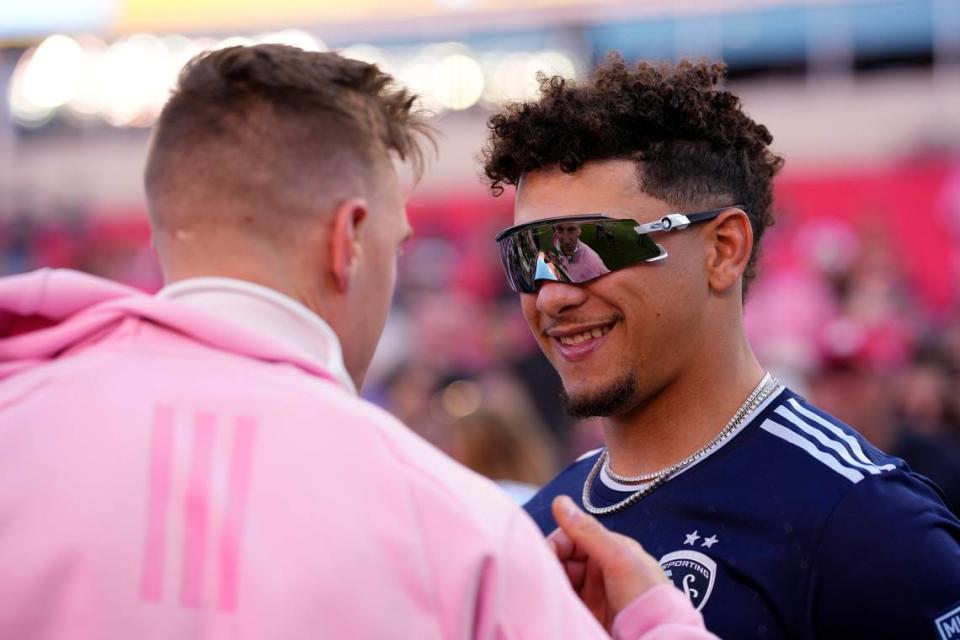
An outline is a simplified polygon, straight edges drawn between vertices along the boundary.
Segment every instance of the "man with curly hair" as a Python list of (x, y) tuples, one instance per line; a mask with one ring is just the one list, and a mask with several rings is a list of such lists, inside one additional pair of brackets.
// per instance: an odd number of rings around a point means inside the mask
[[(708, 62), (629, 66), (613, 55), (584, 86), (556, 78), (543, 80), (539, 100), (511, 105), (491, 119), (485, 169), (495, 193), (516, 184), (515, 225), (498, 236), (504, 266), (534, 335), (562, 379), (564, 404), (573, 417), (603, 416), (606, 446), (575, 461), (525, 506), (546, 534), (556, 526), (548, 505), (558, 495), (569, 494), (610, 528), (638, 539), (703, 614), (711, 631), (727, 638), (960, 638), (960, 526), (931, 483), (777, 381), (755, 359), (743, 329), (743, 298), (754, 275), (761, 238), (772, 221), (772, 181), (783, 161), (768, 149), (773, 136), (742, 111), (738, 97), (723, 88), (724, 65)], [(580, 240), (602, 259), (610, 273), (585, 276), (549, 258), (558, 228), (577, 224)]]

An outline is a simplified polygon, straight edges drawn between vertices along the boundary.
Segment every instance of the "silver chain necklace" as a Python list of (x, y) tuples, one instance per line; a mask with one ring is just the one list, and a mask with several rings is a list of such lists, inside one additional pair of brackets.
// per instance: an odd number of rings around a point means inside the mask
[(648, 482), (657, 478), (664, 470), (660, 470), (650, 473), (633, 476), (624, 476), (616, 473), (612, 469), (609, 456), (605, 456), (603, 468), (603, 472), (614, 481), (624, 484), (635, 484)]
[[(740, 407), (724, 427), (711, 441), (695, 452), (677, 463), (657, 472), (633, 477), (619, 476), (611, 472), (608, 461), (609, 457), (606, 448), (600, 455), (584, 483), (582, 497), (582, 502), (587, 511), (596, 516), (607, 515), (624, 509), (634, 504), (663, 484), (678, 472), (705, 456), (724, 442), (743, 420), (780, 387), (780, 383), (767, 372)], [(591, 489), (600, 471), (603, 467), (613, 480), (620, 482), (649, 482), (621, 501), (610, 506), (600, 507), (593, 504), (590, 498)]]

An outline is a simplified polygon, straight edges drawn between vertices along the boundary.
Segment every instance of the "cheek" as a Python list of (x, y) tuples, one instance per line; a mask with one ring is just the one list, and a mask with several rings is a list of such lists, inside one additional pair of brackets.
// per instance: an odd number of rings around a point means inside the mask
[(635, 303), (624, 307), (630, 328), (631, 340), (637, 352), (664, 361), (687, 357), (691, 347), (700, 343), (702, 334), (697, 315), (696, 284), (684, 275), (678, 275), (658, 282), (650, 282), (642, 292), (634, 292)]
[(397, 271), (396, 254), (391, 247), (384, 247), (383, 252), (378, 257), (375, 272), (375, 277), (377, 281), (374, 285), (388, 290), (392, 294), (396, 283)]
[(381, 310), (384, 315), (388, 312), (392, 302), (395, 290), (397, 278), (397, 271), (396, 258), (394, 252), (384, 253), (380, 261), (379, 267), (375, 276), (375, 281), (372, 286), (375, 288), (376, 293), (381, 301)]
[(390, 246), (371, 245), (372, 251), (361, 276), (362, 280), (359, 284), (357, 293), (365, 310), (356, 324), (368, 327), (372, 330), (382, 328), (383, 322), (389, 310), (393, 295), (396, 282), (396, 262)]
[(397, 248), (388, 237), (377, 237), (371, 245), (370, 273), (373, 287), (388, 288), (392, 289), (396, 279)]
[(535, 335), (538, 334), (537, 328), (538, 324), (539, 314), (536, 307), (537, 301), (536, 295), (532, 294), (520, 294), (521, 309), (528, 324)]

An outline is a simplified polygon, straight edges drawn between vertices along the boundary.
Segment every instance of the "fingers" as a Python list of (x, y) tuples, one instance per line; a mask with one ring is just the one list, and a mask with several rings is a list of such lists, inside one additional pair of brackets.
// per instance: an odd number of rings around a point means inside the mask
[(560, 528), (572, 543), (574, 547), (603, 566), (610, 562), (611, 549), (610, 538), (612, 534), (595, 519), (584, 512), (567, 496), (562, 495), (555, 498), (552, 504), (552, 512)]
[(586, 602), (606, 602), (607, 598), (605, 585), (602, 571), (599, 566), (593, 563), (586, 563), (585, 570), (580, 586), (577, 590), (581, 597)]
[(547, 544), (561, 563), (573, 588), (578, 591), (582, 586), (586, 572), (586, 556), (578, 550), (567, 534), (560, 529), (556, 529), (547, 537)]
[[(608, 531), (599, 521), (585, 513), (567, 496), (557, 496), (552, 505), (553, 514), (562, 531), (573, 545), (571, 551), (564, 540), (565, 565), (572, 559), (585, 560), (586, 572), (579, 593), (584, 600), (600, 598), (602, 594), (609, 612), (614, 615), (647, 590), (659, 584), (668, 582), (657, 561), (646, 553), (638, 542), (625, 536)], [(558, 543), (562, 540), (558, 533), (555, 539)]]
[(575, 545), (568, 535), (561, 529), (556, 529), (548, 536), (547, 541), (559, 559), (563, 561), (572, 557), (575, 550)]
[(584, 561), (573, 560), (564, 563), (563, 566), (565, 572), (571, 585), (575, 591), (580, 592), (584, 587), (588, 574), (588, 564)]
[(586, 560), (588, 556), (583, 549), (579, 548), (566, 532), (559, 528), (553, 531), (547, 538), (548, 544), (561, 562), (572, 559), (579, 560)]

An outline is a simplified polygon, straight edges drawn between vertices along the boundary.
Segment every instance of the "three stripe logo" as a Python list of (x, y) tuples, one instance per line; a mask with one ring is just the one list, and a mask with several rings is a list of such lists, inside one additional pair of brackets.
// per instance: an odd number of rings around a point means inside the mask
[[(140, 597), (147, 602), (162, 602), (169, 588), (175, 589), (181, 605), (191, 608), (213, 607), (228, 612), (236, 610), (239, 586), (239, 568), (250, 486), (257, 421), (244, 415), (229, 421), (220, 419), (214, 412), (199, 411), (177, 424), (178, 414), (171, 405), (159, 405), (154, 410), (147, 483), (146, 534), (141, 568)], [(177, 435), (183, 439), (186, 465), (178, 464)], [(172, 539), (171, 528), (179, 526), (182, 542), (178, 549)], [(211, 572), (216, 581), (215, 597), (206, 597)], [(168, 579), (172, 567), (179, 567), (179, 580), (175, 583)], [(215, 496), (214, 486), (222, 486), (222, 495)], [(218, 440), (231, 442), (229, 447), (218, 446)], [(211, 549), (216, 549), (216, 558), (210, 558)], [(219, 451), (222, 465), (215, 465)], [(182, 490), (175, 496), (174, 487)]]
[(867, 456), (857, 438), (822, 416), (804, 407), (795, 398), (790, 398), (787, 403), (779, 405), (774, 411), (778, 419), (768, 419), (761, 425), (762, 429), (803, 450), (812, 457), (854, 483), (860, 482), (868, 475), (875, 475), (897, 468), (892, 464), (877, 465)]

